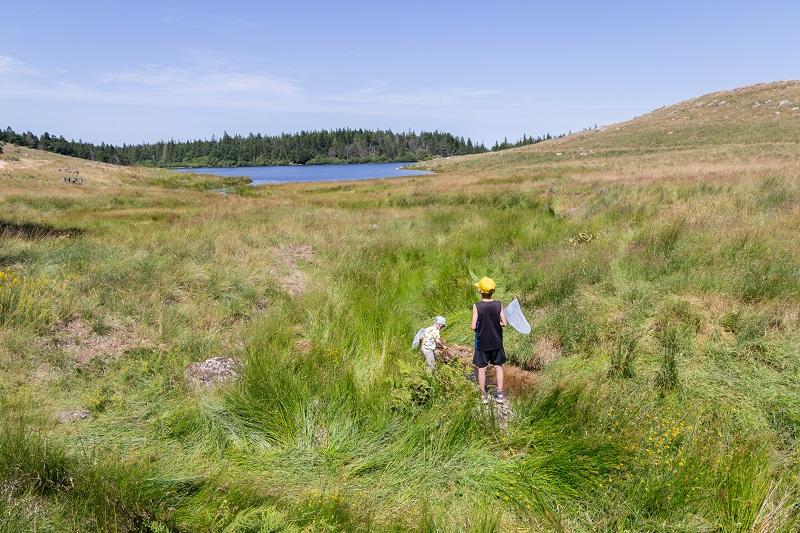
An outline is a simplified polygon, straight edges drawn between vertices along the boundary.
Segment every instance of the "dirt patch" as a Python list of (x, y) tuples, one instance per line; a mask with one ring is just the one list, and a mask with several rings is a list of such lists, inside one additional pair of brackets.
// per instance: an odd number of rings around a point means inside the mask
[(523, 369), (530, 371), (537, 372), (541, 370), (547, 365), (563, 357), (563, 348), (558, 342), (546, 336), (539, 339), (534, 349), (534, 353), (531, 359), (527, 361), (522, 365)]
[[(526, 394), (532, 392), (535, 388), (539, 379), (537, 374), (512, 365), (507, 364), (503, 365), (504, 371), (504, 385), (505, 391), (509, 394)], [(491, 367), (487, 372), (487, 382), (494, 384), (496, 381), (494, 367)]]
[(223, 357), (214, 357), (201, 362), (195, 362), (188, 366), (184, 373), (187, 381), (190, 385), (201, 388), (210, 388), (223, 383), (237, 379), (239, 375), (238, 369), (239, 365), (235, 359)]
[(90, 324), (78, 317), (57, 327), (54, 333), (61, 348), (67, 352), (78, 365), (86, 365), (98, 358), (117, 358), (128, 350), (144, 346), (146, 339), (134, 328), (113, 328), (107, 333), (102, 335), (93, 330)]
[(295, 342), (294, 348), (297, 353), (306, 354), (310, 353), (313, 347), (313, 343), (307, 339), (300, 339)]
[(289, 256), (295, 260), (300, 260), (309, 262), (314, 260), (316, 256), (313, 249), (310, 245), (302, 244), (297, 245), (290, 245), (283, 248), (284, 252)]
[[(532, 392), (535, 388), (538, 382), (538, 375), (534, 372), (509, 364), (503, 365), (504, 373), (504, 386), (506, 394), (515, 395), (526, 394)], [(475, 368), (472, 363), (473, 349), (462, 345), (451, 345), (443, 356), (445, 362), (457, 360), (469, 371)], [(487, 389), (496, 385), (496, 369), (491, 364), (487, 370)]]
[(288, 274), (283, 283), (284, 290), (293, 298), (301, 296), (305, 292), (306, 288), (305, 276), (300, 270), (293, 270)]
[(280, 246), (279, 251), (285, 263), (288, 273), (284, 281), (283, 286), (284, 290), (292, 297), (297, 297), (303, 294), (306, 289), (306, 277), (298, 265), (299, 262), (312, 262), (316, 257), (313, 249), (310, 245), (302, 244)]

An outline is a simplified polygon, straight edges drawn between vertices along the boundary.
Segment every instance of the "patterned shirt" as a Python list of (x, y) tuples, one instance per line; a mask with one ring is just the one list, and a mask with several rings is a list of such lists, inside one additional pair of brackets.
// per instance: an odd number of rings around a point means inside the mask
[(421, 349), (426, 350), (432, 351), (436, 349), (437, 343), (440, 339), (440, 330), (436, 325), (432, 325), (425, 329), (425, 331), (423, 334), (421, 342)]

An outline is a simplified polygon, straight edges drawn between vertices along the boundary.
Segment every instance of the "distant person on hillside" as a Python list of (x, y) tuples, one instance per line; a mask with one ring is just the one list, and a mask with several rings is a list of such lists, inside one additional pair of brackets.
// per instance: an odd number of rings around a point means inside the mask
[(496, 284), (491, 278), (485, 277), (475, 284), (481, 295), (481, 301), (473, 305), (471, 328), (475, 333), (475, 346), (473, 362), (478, 368), (478, 380), (482, 397), (482, 401), (485, 405), (489, 401), (486, 391), (486, 371), (489, 364), (494, 365), (496, 369), (497, 389), (495, 400), (499, 403), (504, 403), (504, 379), (503, 364), (507, 361), (503, 346), (503, 329), (507, 324), (502, 303), (492, 299)]
[(435, 356), (436, 350), (444, 350), (446, 346), (441, 338), (441, 331), (446, 326), (446, 322), (445, 318), (441, 316), (437, 316), (433, 324), (424, 330), (420, 342), (420, 348), (425, 360), (429, 372), (433, 371), (435, 367)]

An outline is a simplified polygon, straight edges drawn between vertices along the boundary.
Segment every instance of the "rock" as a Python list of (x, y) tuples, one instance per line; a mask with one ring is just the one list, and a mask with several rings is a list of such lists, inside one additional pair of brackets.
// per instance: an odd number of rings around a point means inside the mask
[(777, 105), (777, 107), (782, 107), (791, 104), (792, 102), (788, 100), (781, 100)]
[(89, 418), (90, 414), (89, 410), (82, 408), (76, 408), (59, 412), (56, 416), (57, 420), (62, 424), (75, 422)]
[(219, 357), (214, 357), (204, 361), (192, 363), (185, 371), (185, 377), (188, 383), (195, 386), (203, 388), (208, 388), (237, 379), (239, 375), (238, 370), (238, 363), (233, 358)]
[(493, 397), (490, 396), (490, 402), (486, 406), (492, 414), (497, 424), (498, 429), (505, 432), (508, 428), (509, 421), (515, 416), (509, 399), (508, 398), (502, 403), (496, 402)]

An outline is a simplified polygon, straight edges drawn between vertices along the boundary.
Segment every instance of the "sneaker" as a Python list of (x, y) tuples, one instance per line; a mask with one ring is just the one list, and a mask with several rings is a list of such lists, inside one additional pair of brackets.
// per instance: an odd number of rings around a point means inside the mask
[(501, 404), (505, 403), (505, 398), (503, 392), (499, 391), (498, 391), (495, 396), (495, 400), (496, 402)]

